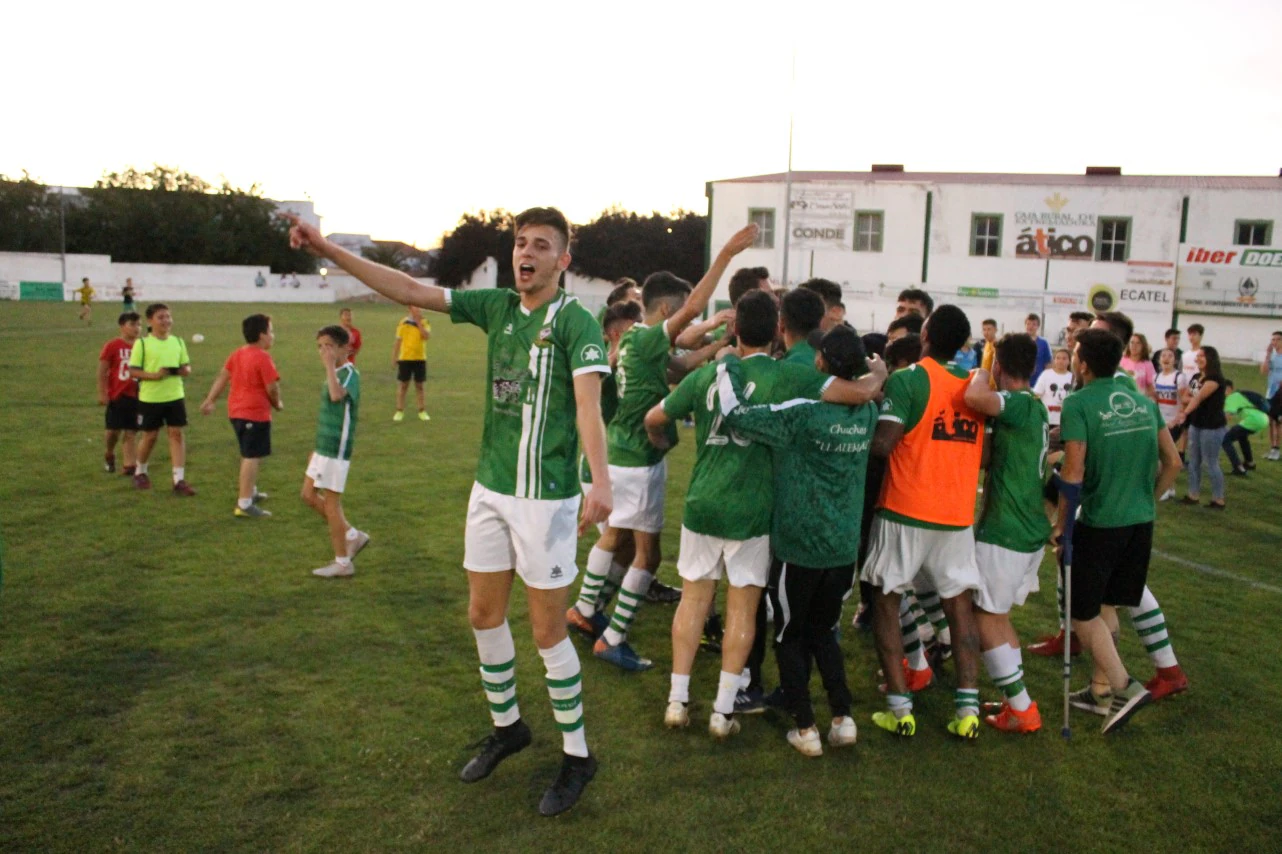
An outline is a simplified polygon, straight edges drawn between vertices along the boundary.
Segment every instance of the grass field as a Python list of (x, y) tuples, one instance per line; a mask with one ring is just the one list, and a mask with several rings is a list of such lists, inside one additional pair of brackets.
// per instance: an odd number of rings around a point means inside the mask
[[(474, 787), (456, 781), (468, 745), (489, 727), (466, 610), (461, 533), (481, 430), (484, 340), (477, 331), (435, 317), (429, 351), (429, 423), (391, 423), (393, 306), (357, 306), (364, 397), (346, 505), (351, 520), (374, 537), (351, 581), (320, 581), (308, 573), (330, 559), (322, 522), (297, 499), (323, 378), (313, 332), (336, 317), (332, 306), (272, 306), (285, 405), (260, 482), (275, 517), (257, 522), (232, 518), (237, 455), (223, 405), (214, 417), (192, 416), (187, 476), (200, 495), (184, 501), (169, 494), (166, 449), (152, 458), (153, 492), (139, 493), (101, 470), (101, 410), (94, 405), (94, 360), (114, 330), (112, 306), (98, 306), (94, 328), (77, 327), (72, 305), (6, 304), (0, 310), (0, 340), (10, 360), (0, 396), (5, 478), (0, 485), (0, 525), (6, 546), (0, 609), (0, 851), (192, 850), (561, 850), (1276, 851), (1282, 849), (1282, 663), (1278, 654), (1282, 464), (1262, 461), (1248, 480), (1229, 479), (1229, 513), (1162, 504), (1155, 543), (1163, 554), (1234, 574), (1230, 579), (1158, 556), (1149, 575), (1193, 690), (1144, 711), (1115, 737), (1098, 735), (1099, 718), (1077, 714), (1071, 744), (1059, 739), (1059, 663), (1027, 660), (1028, 683), (1048, 724), (1039, 735), (1014, 738), (987, 731), (973, 744), (952, 743), (942, 729), (953, 705), (950, 692), (931, 688), (918, 700), (919, 735), (903, 743), (864, 722), (879, 707), (871, 638), (848, 630), (843, 637), (861, 734), (857, 747), (808, 761), (786, 745), (782, 717), (747, 719), (742, 735), (720, 746), (700, 728), (665, 731), (671, 605), (644, 608), (633, 631), (634, 646), (658, 662), (648, 674), (623, 674), (593, 659), (582, 644), (587, 735), (602, 768), (578, 808), (551, 824), (534, 809), (559, 762), (559, 746), (521, 598), (512, 603), (520, 698), (536, 744)], [(192, 413), (226, 355), (239, 343), (239, 320), (255, 306), (175, 305), (176, 334), (203, 333), (187, 392)], [(672, 459), (662, 578), (672, 584), (682, 501), (693, 455), (688, 432)], [(1054, 580), (1045, 563), (1042, 594), (1015, 618), (1026, 639), (1054, 627)], [(709, 713), (720, 662), (701, 654), (691, 686), (699, 722)], [(1142, 680), (1153, 671), (1128, 624), (1123, 626), (1123, 657)], [(1232, 374), (1245, 388), (1261, 388), (1261, 377), (1245, 367)]]

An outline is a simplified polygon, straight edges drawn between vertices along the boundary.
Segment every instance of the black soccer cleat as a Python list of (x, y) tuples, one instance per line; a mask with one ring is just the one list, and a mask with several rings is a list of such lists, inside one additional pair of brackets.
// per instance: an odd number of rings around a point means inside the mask
[(507, 727), (496, 727), (495, 731), (470, 747), (479, 747), (480, 751), (463, 767), (459, 775), (460, 779), (466, 783), (476, 782), (489, 776), (502, 760), (522, 750), (532, 742), (532, 733), (523, 720), (518, 718), (517, 722)]
[(646, 601), (649, 603), (664, 604), (674, 604), (680, 601), (682, 592), (680, 588), (675, 588), (658, 581), (653, 580), (646, 594)]
[(547, 817), (556, 816), (572, 808), (579, 800), (585, 787), (593, 778), (597, 770), (598, 764), (594, 756), (580, 757), (565, 754), (562, 766), (550, 788), (546, 791), (539, 805), (540, 814)]

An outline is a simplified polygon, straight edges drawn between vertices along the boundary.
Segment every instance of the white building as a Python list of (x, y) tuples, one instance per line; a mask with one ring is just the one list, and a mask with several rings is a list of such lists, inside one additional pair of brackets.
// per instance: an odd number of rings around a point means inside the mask
[[(813, 276), (831, 279), (844, 287), (849, 320), (860, 330), (883, 329), (892, 318), (896, 296), (905, 287), (924, 287), (938, 302), (962, 305), (977, 331), (980, 319), (994, 317), (1003, 329), (1023, 331), (1023, 318), (1032, 311), (1045, 316), (1045, 335), (1053, 340), (1072, 311), (1117, 309), (1128, 313), (1153, 345), (1175, 320), (1182, 329), (1197, 321), (1207, 326), (1207, 341), (1229, 358), (1254, 358), (1263, 350), (1271, 330), (1282, 325), (1282, 249), (1275, 251), (1275, 224), (1282, 220), (1282, 177), (1124, 176), (1119, 168), (1091, 167), (1082, 175), (910, 173), (897, 166), (874, 166), (871, 172), (792, 172), (775, 174), (711, 182), (708, 186), (711, 251), (749, 220), (761, 226), (758, 245), (738, 257), (741, 266), (763, 266), (791, 286)], [(717, 297), (729, 297), (724, 284)]]
[(277, 211), (283, 213), (291, 213), (297, 216), (304, 222), (320, 230), (322, 218), (316, 213), (314, 202), (310, 201), (289, 200), (273, 201)]

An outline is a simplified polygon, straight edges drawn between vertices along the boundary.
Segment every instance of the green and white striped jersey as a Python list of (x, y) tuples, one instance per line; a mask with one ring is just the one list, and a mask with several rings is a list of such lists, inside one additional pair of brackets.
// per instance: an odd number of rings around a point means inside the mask
[(338, 367), (336, 373), (338, 382), (348, 392), (342, 401), (335, 402), (330, 399), (328, 380), (322, 383), (321, 402), (315, 446), (316, 453), (326, 457), (341, 460), (350, 460), (358, 415), (360, 396), (360, 374), (350, 361)]
[(517, 291), (504, 289), (445, 292), (452, 322), (474, 324), (488, 334), (487, 389), (484, 426), (476, 481), (492, 491), (521, 498), (552, 500), (576, 496), (580, 489), (576, 466), (578, 447), (574, 377), (587, 372), (609, 373), (607, 353), (599, 325), (583, 305), (560, 290), (548, 304), (531, 313), (522, 306)]

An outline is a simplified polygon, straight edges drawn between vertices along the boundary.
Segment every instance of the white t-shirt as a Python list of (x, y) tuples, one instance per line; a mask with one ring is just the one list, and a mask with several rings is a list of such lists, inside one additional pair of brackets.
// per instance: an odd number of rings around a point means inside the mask
[(1199, 371), (1196, 362), (1197, 349), (1182, 352), (1181, 363), (1181, 371), (1191, 376)]
[(1062, 402), (1072, 389), (1073, 379), (1071, 372), (1057, 373), (1049, 369), (1042, 372), (1033, 390), (1046, 407), (1049, 417), (1049, 423), (1051, 427), (1059, 426), (1061, 413)]
[(1169, 427), (1180, 410), (1179, 393), (1189, 386), (1189, 375), (1181, 371), (1160, 374), (1156, 377), (1154, 386), (1158, 405), (1162, 418)]

